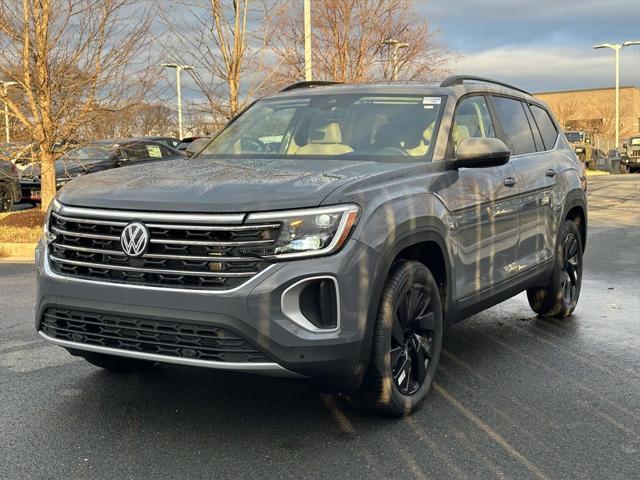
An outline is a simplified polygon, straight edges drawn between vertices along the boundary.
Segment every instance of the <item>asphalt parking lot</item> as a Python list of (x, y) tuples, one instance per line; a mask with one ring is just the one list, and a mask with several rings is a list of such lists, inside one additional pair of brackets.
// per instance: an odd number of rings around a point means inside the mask
[(0, 264), (0, 478), (315, 478), (602, 478), (617, 479), (638, 478), (640, 466), (640, 175), (590, 178), (590, 226), (581, 299), (574, 316), (566, 321), (536, 319), (523, 294), (454, 326), (445, 337), (444, 354), (434, 390), (421, 410), (407, 419), (380, 418), (354, 410), (342, 400), (320, 394), (293, 381), (172, 366), (160, 366), (147, 375), (120, 376), (97, 369), (38, 339), (33, 327), (34, 266)]

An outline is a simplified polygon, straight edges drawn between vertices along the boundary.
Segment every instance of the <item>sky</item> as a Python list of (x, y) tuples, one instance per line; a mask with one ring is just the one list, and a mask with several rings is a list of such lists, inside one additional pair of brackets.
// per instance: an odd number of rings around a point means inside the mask
[[(456, 73), (480, 75), (503, 80), (534, 92), (587, 88), (610, 87), (615, 86), (615, 51), (608, 49), (593, 50), (593, 45), (603, 43), (621, 43), (625, 41), (640, 40), (640, 0), (510, 0), (417, 0), (417, 9), (439, 32), (438, 38), (450, 51), (461, 55), (460, 59), (449, 67)], [(621, 50), (620, 85), (632, 85), (640, 87), (640, 45), (626, 47)]]

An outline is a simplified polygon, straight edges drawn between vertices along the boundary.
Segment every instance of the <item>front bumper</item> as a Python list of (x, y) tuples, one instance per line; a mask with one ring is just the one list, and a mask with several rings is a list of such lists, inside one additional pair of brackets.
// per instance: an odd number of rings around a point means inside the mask
[[(286, 375), (310, 378), (339, 391), (349, 391), (357, 388), (367, 367), (369, 357), (368, 316), (373, 286), (373, 273), (378, 268), (380, 256), (371, 248), (353, 239), (348, 241), (343, 250), (332, 256), (276, 263), (236, 289), (225, 291), (208, 291), (138, 286), (96, 282), (60, 275), (52, 271), (49, 265), (46, 250), (41, 242), (36, 251), (38, 283), (36, 306), (36, 329), (48, 340), (71, 350), (84, 350), (165, 362), (273, 375)], [(115, 349), (52, 339), (40, 331), (44, 311), (49, 307), (55, 307), (143, 317), (176, 322), (204, 324), (228, 329), (249, 341), (272, 361), (263, 364), (204, 361)], [(282, 312), (282, 293), (303, 279), (311, 277), (330, 277), (335, 280), (338, 292), (339, 328), (333, 331), (312, 331), (293, 321)]]

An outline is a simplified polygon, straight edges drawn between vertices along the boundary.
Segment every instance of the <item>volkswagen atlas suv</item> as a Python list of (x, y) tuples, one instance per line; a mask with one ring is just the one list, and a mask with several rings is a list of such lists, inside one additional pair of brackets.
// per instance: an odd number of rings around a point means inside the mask
[(540, 315), (564, 319), (575, 309), (580, 292), (587, 214), (584, 169), (546, 104), (523, 90), (483, 78), (455, 76), (436, 87), (401, 83), (335, 85), (305, 82), (258, 101), (232, 121), (193, 159), (101, 172), (73, 180), (61, 189), (51, 207), (37, 252), (38, 282), (36, 328), (42, 337), (97, 366), (126, 373), (161, 362), (291, 377), (309, 381), (325, 391), (344, 394), (357, 404), (384, 414), (405, 415), (417, 408), (429, 393), (439, 361), (444, 330), (451, 324), (526, 290), (531, 308)]

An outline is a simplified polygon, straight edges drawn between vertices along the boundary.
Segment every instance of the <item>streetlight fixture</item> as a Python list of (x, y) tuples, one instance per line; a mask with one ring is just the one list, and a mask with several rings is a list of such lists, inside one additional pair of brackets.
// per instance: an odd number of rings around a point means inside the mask
[(3, 89), (4, 106), (5, 128), (5, 135), (6, 143), (10, 143), (9, 115), (7, 99), (8, 93), (8, 87), (13, 85), (17, 85), (17, 82), (13, 81), (0, 81), (0, 85), (2, 85)]
[(616, 149), (619, 148), (619, 129), (620, 125), (619, 118), (619, 86), (620, 54), (621, 49), (627, 46), (636, 45), (640, 45), (640, 41), (625, 41), (625, 42), (616, 44), (606, 43), (592, 46), (595, 49), (609, 48), (615, 51), (615, 133), (615, 143)]
[(399, 41), (395, 39), (388, 39), (382, 42), (382, 44), (386, 45), (393, 49), (391, 55), (392, 70), (391, 79), (393, 81), (397, 79), (398, 71), (398, 50), (401, 48), (408, 48), (409, 44)]
[(164, 63), (160, 65), (168, 68), (174, 68), (176, 71), (176, 86), (177, 94), (178, 116), (178, 131), (180, 139), (184, 138), (183, 137), (183, 129), (182, 108), (181, 87), (180, 74), (182, 70), (191, 70), (195, 67), (189, 65), (170, 63)]

